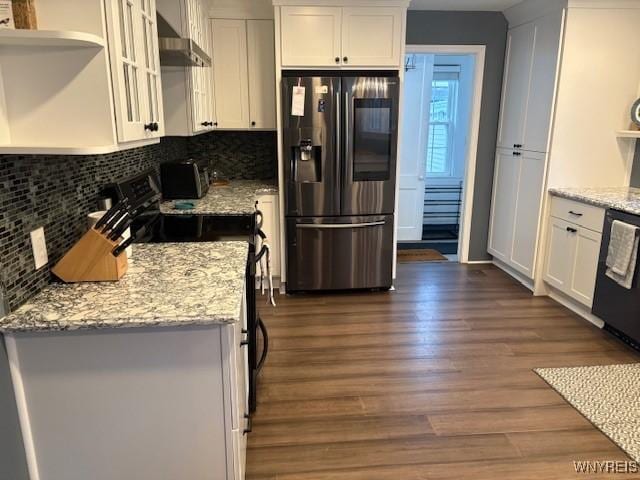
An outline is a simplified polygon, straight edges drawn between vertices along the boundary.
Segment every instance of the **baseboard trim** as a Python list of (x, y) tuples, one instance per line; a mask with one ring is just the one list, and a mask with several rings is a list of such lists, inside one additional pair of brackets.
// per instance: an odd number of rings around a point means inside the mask
[(549, 285), (549, 297), (591, 323), (595, 326), (601, 329), (605, 326), (605, 322), (591, 313), (590, 309), (572, 299)]
[(475, 265), (487, 264), (491, 264), (494, 262), (491, 260), (481, 260), (477, 261), (468, 261), (464, 264)]

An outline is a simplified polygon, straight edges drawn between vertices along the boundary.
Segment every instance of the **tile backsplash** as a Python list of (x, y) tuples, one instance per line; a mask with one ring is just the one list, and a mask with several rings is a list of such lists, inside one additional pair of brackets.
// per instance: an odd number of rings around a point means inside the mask
[(251, 132), (233, 131), (217, 131), (189, 138), (188, 147), (189, 156), (195, 159), (207, 159), (215, 170), (219, 170), (230, 179), (262, 179), (266, 180), (277, 178), (277, 165), (276, 132), (268, 131), (264, 132), (258, 131)]
[[(231, 178), (268, 179), (276, 177), (275, 132), (214, 132), (190, 138), (166, 137), (159, 144), (104, 155), (84, 156), (50, 156), (0, 155), (0, 292), (4, 289), (10, 308), (16, 309), (50, 282), (50, 269), (84, 232), (87, 213), (96, 210), (99, 191), (106, 184), (151, 168), (157, 168), (164, 161), (193, 157), (210, 159), (214, 167), (222, 170)], [(45, 229), (46, 240), (49, 256), (49, 265), (35, 272), (29, 232), (41, 226)]]

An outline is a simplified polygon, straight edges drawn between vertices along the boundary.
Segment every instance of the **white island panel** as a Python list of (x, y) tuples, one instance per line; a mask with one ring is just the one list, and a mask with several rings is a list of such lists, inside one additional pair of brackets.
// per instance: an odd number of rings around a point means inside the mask
[(226, 432), (229, 426), (225, 426), (224, 383), (223, 377), (228, 368), (221, 342), (228, 337), (223, 330), (235, 328), (229, 324), (207, 327), (121, 329), (8, 335), (6, 339), (23, 430), (29, 427), (25, 440), (32, 480), (108, 480), (134, 478), (138, 480), (215, 480), (227, 478)]

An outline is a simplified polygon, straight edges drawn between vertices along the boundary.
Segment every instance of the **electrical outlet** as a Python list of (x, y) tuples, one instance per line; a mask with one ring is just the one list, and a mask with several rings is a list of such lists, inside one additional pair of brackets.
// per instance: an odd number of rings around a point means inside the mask
[(48, 256), (45, 237), (44, 228), (40, 227), (30, 233), (34, 260), (36, 270), (40, 269), (48, 263)]

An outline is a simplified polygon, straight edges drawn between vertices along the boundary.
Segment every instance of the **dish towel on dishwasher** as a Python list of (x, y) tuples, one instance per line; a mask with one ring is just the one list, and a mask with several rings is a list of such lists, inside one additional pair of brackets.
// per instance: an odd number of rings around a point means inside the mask
[(627, 289), (631, 289), (636, 269), (639, 243), (638, 227), (616, 220), (615, 219), (612, 226), (607, 258), (606, 263), (607, 268), (606, 275), (621, 286)]

